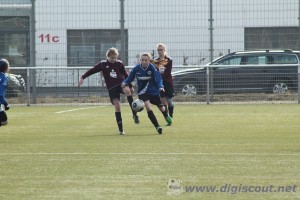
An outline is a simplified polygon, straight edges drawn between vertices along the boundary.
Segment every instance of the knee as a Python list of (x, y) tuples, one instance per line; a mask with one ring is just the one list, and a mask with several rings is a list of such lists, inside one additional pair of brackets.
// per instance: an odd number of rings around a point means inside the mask
[(115, 112), (120, 112), (121, 108), (120, 101), (117, 99), (116, 99), (112, 101), (115, 108)]
[(128, 86), (126, 87), (124, 87), (123, 91), (126, 96), (130, 96), (131, 94), (131, 92)]
[(120, 112), (121, 110), (121, 109), (120, 105), (115, 105), (115, 112)]
[(152, 110), (149, 102), (147, 101), (145, 102), (143, 103), (145, 103), (145, 107), (147, 111), (151, 111)]
[(168, 104), (169, 107), (173, 106), (173, 99), (172, 98), (168, 98), (167, 100)]

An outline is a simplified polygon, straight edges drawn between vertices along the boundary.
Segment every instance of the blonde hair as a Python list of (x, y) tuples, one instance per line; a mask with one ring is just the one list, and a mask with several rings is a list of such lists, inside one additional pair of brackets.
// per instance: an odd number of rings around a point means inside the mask
[(108, 49), (106, 53), (106, 57), (108, 58), (109, 57), (112, 55), (114, 55), (118, 56), (119, 55), (118, 50), (117, 48), (113, 47), (109, 49)]
[(142, 53), (141, 56), (142, 57), (143, 56), (147, 56), (150, 60), (152, 58), (151, 54), (147, 52), (146, 53)]
[(156, 45), (156, 49), (158, 49), (158, 47), (163, 47), (164, 49), (164, 53), (167, 54), (167, 48), (165, 44), (161, 43), (160, 43)]

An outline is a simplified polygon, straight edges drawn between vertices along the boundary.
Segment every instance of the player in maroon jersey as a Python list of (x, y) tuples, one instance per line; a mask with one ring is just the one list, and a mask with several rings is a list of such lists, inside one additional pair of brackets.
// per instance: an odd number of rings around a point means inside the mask
[(157, 51), (159, 56), (151, 61), (156, 67), (159, 71), (162, 77), (164, 86), (165, 92), (161, 92), (160, 95), (163, 103), (166, 108), (168, 109), (170, 117), (173, 118), (174, 107), (173, 100), (174, 94), (173, 83), (173, 79), (171, 74), (172, 68), (172, 60), (167, 54), (166, 47), (167, 46), (161, 43), (157, 45)]
[[(123, 88), (122, 89), (121, 84), (128, 76), (128, 75), (123, 64), (120, 60), (117, 60), (118, 55), (118, 50), (115, 48), (110, 48), (106, 53), (107, 60), (104, 60), (100, 62), (91, 69), (86, 72), (79, 80), (79, 87), (83, 84), (85, 78), (89, 77), (89, 76), (98, 72), (101, 72), (104, 77), (107, 89), (109, 93), (110, 99), (115, 108), (115, 115), (119, 130), (120, 135), (124, 135), (125, 133), (123, 129), (122, 119), (121, 114), (120, 97), (120, 93), (126, 94), (130, 109), (133, 101), (132, 92), (133, 94), (133, 89), (131, 85)], [(139, 124), (139, 119), (136, 112), (132, 110), (133, 116), (135, 123)]]

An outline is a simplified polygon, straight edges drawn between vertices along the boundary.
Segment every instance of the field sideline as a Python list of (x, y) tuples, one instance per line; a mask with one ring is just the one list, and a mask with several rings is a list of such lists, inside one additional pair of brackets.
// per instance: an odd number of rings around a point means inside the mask
[[(154, 107), (154, 112), (164, 129), (163, 135), (158, 135), (144, 111), (140, 113), (140, 125), (134, 124), (128, 105), (124, 107), (122, 115), (126, 136), (119, 136), (112, 106), (74, 107), (13, 107), (7, 113), (10, 121), (8, 126), (0, 128), (0, 199), (135, 199), (205, 199), (214, 200), (245, 199), (249, 200), (270, 199), (286, 200), (300, 199), (300, 131), (300, 106), (296, 104), (289, 105), (176, 105), (174, 123), (171, 127), (167, 127), (161, 113)], [(187, 192), (185, 187), (194, 186), (213, 186), (220, 187), (227, 184), (236, 185), (270, 186), (297, 186), (296, 192), (235, 192)], [(167, 182), (171, 179), (180, 179), (183, 184), (183, 193), (179, 195), (168, 194)]]

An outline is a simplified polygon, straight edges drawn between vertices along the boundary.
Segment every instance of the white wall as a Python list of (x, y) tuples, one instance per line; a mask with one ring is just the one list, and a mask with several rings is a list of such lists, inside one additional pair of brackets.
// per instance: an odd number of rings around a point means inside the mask
[[(209, 52), (209, 32), (208, 28), (209, 24), (209, 0), (153, 0), (149, 1), (143, 0), (125, 0), (125, 26), (128, 30), (129, 54), (129, 65), (136, 63), (136, 54), (155, 49), (155, 45), (160, 42), (166, 43), (168, 47), (170, 56), (172, 56), (175, 64), (182, 64), (183, 56), (189, 56), (188, 62), (191, 64), (199, 64), (199, 58), (206, 57), (208, 62)], [(71, 29), (119, 29), (119, 0), (84, 0), (36, 0), (36, 9), (37, 29), (36, 36), (37, 66), (67, 66), (67, 39), (66, 30)], [(233, 0), (214, 0), (214, 39), (215, 57), (220, 53), (226, 53), (228, 48), (232, 51), (244, 49), (244, 27), (298, 26), (298, 0), (253, 0), (249, 1)], [(48, 34), (59, 37), (60, 41), (56, 43), (42, 43), (38, 37), (40, 34)], [(49, 58), (45, 62), (43, 58)]]

